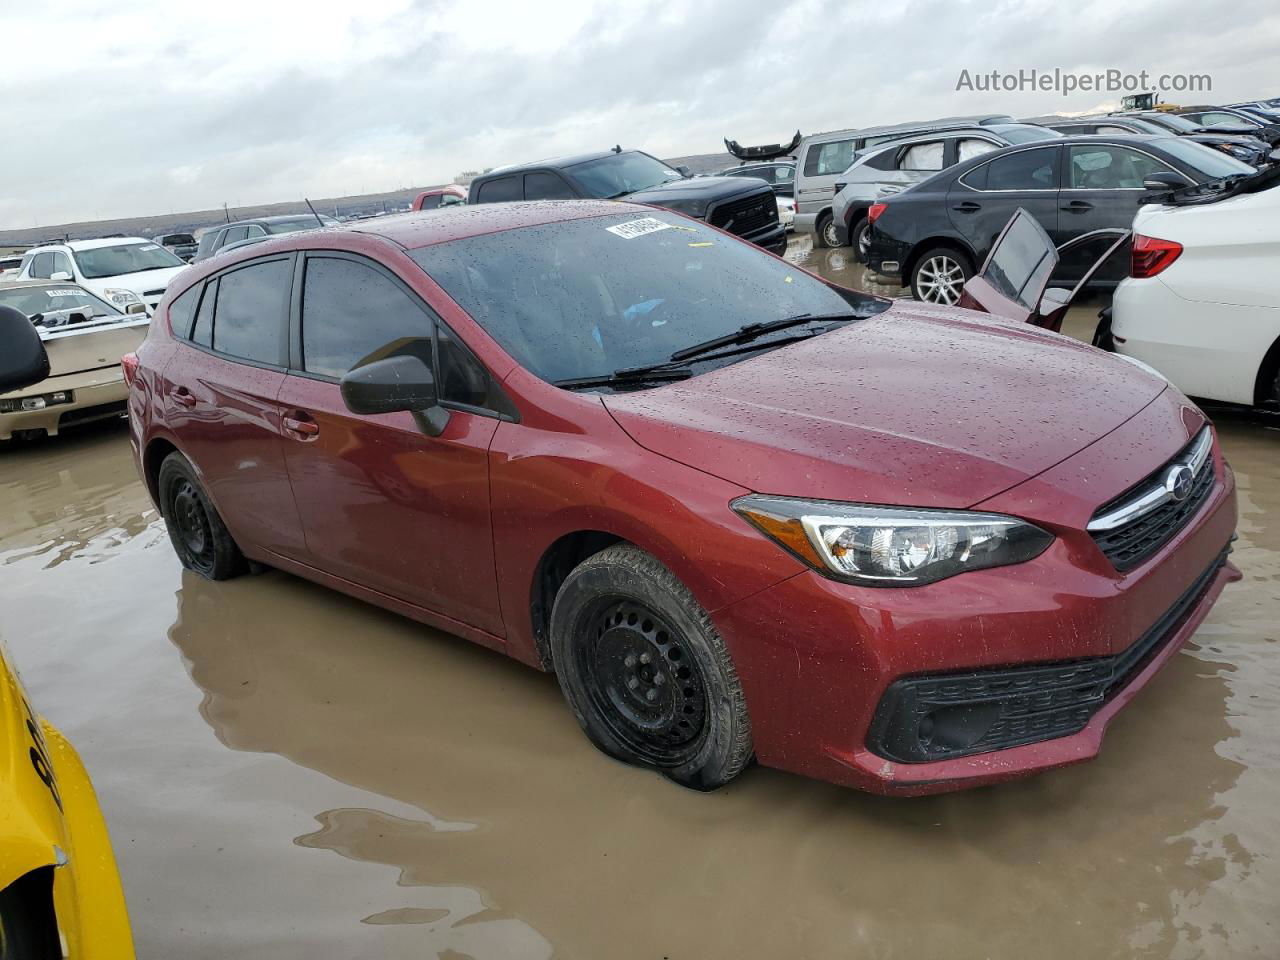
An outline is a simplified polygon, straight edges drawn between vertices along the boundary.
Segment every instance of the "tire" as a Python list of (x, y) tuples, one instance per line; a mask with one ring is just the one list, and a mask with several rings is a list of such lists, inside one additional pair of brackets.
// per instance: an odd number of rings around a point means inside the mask
[(836, 248), (842, 245), (838, 228), (831, 213), (827, 212), (820, 216), (816, 223), (813, 243), (815, 247), (824, 248)]
[(173, 547), (184, 567), (211, 580), (225, 580), (239, 575), (248, 569), (248, 563), (202, 488), (193, 468), (182, 454), (175, 452), (169, 454), (161, 464), (158, 477), (159, 501)]
[(627, 763), (655, 769), (677, 783), (704, 792), (728, 783), (744, 769), (752, 755), (750, 725), (743, 691), (725, 644), (708, 616), (684, 585), (657, 559), (630, 544), (618, 544), (592, 556), (571, 571), (557, 594), (551, 617), (552, 658), (563, 693), (586, 736), (603, 752)]
[(1099, 318), (1091, 341), (1093, 346), (1109, 352), (1115, 352), (1115, 343), (1112, 330), (1112, 308), (1108, 307), (1099, 312)]
[(974, 275), (973, 266), (968, 256), (954, 247), (940, 246), (926, 250), (916, 261), (911, 271), (910, 288), (915, 299), (927, 302), (954, 305), (958, 302), (964, 283)]
[(870, 222), (865, 216), (859, 219), (851, 231), (850, 244), (852, 248), (855, 261), (861, 264), (867, 264), (869, 251), (868, 249)]

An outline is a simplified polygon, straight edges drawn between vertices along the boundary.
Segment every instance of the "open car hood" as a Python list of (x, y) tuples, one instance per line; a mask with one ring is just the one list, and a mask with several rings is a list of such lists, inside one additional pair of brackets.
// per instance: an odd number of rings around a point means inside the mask
[(964, 310), (900, 301), (883, 314), (666, 387), (604, 397), (604, 404), (630, 436), (647, 449), (757, 492), (825, 499), (933, 507), (969, 507), (1046, 470), (1125, 423), (1164, 391), (1167, 383), (1114, 356), (1043, 330)]

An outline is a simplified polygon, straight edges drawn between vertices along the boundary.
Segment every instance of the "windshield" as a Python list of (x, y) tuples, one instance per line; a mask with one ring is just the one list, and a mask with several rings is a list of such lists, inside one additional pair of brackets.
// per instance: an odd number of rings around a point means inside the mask
[(1167, 153), (1200, 172), (1199, 182), (1219, 179), (1235, 175), (1250, 175), (1256, 172), (1254, 167), (1235, 159), (1220, 151), (1195, 141), (1181, 138), (1169, 138), (1158, 142), (1160, 147)]
[(571, 166), (565, 169), (589, 196), (607, 199), (651, 188), (663, 183), (684, 178), (682, 174), (648, 155), (637, 152), (625, 152)]
[[(82, 288), (57, 285), (20, 287), (0, 290), (0, 305), (15, 308), (29, 317), (44, 315), (50, 318), (57, 316), (67, 319), (72, 312), (85, 314), (87, 318), (113, 317), (125, 319), (127, 315)], [(48, 326), (59, 325), (49, 321)]]
[(1201, 128), (1201, 124), (1191, 121), (1183, 116), (1171, 114), (1162, 114), (1158, 117), (1154, 116), (1146, 118), (1149, 122), (1162, 127), (1180, 132), (1192, 132)]
[(666, 362), (675, 351), (734, 331), (751, 322), (765, 323), (806, 313), (818, 316), (883, 310), (882, 300), (850, 291), (838, 291), (810, 275), (750, 245), (673, 214), (659, 211), (643, 215), (636, 212), (541, 225), (467, 238), (411, 251), (412, 258), (524, 367), (548, 382), (603, 376), (620, 369)]
[(186, 266), (184, 262), (172, 253), (157, 244), (149, 242), (141, 243), (133, 242), (72, 252), (83, 277), (91, 279), (96, 279), (152, 270)]
[(1019, 144), (1048, 139), (1054, 139), (1063, 136), (1060, 132), (1049, 128), (1028, 124), (1012, 124), (1008, 125), (993, 125), (989, 128), (997, 133), (1010, 144)]
[[(307, 215), (291, 219), (264, 223), (263, 225), (270, 234), (286, 234), (311, 229), (319, 229), (319, 225), (315, 216)], [(324, 226), (333, 226), (339, 223), (332, 218), (321, 216), (320, 220)]]

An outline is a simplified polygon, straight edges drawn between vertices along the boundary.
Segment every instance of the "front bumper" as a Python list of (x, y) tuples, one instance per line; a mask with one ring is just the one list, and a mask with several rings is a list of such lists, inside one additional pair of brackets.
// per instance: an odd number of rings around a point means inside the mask
[(0, 440), (9, 440), (16, 431), (42, 430), (51, 436), (56, 436), (62, 427), (125, 415), (128, 388), (120, 368), (117, 364), (103, 369), (51, 377), (33, 387), (5, 395), (5, 398), (35, 397), (59, 392), (70, 393), (72, 402), (54, 404), (39, 410), (0, 413)]
[[(1063, 534), (1042, 556), (1024, 564), (972, 572), (922, 587), (896, 590), (853, 587), (806, 572), (713, 614), (731, 652), (746, 693), (757, 757), (762, 764), (877, 793), (911, 795), (938, 793), (1007, 780), (1089, 759), (1098, 753), (1107, 724), (1178, 650), (1205, 617), (1226, 583), (1240, 576), (1232, 564), (1218, 561), (1235, 530), (1235, 482), (1226, 463), (1218, 462), (1221, 479), (1199, 515), (1144, 566), (1128, 574), (1117, 574), (1085, 533)], [(1030, 723), (1062, 723), (1058, 729), (1026, 729), (1031, 742), (945, 759), (911, 763), (884, 746), (894, 739), (891, 688), (905, 678), (938, 678), (989, 671), (1013, 674), (1034, 667), (1049, 671), (1065, 663), (1082, 670), (1077, 703), (1065, 721), (1050, 709)], [(1130, 649), (1155, 629), (1161, 634), (1148, 650)]]

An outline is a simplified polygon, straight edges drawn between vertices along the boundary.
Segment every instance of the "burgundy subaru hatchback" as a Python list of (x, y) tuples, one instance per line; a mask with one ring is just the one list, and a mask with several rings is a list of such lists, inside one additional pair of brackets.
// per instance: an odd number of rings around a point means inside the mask
[(1157, 374), (1047, 331), (972, 311), (879, 299), (838, 288), (701, 222), (649, 207), (596, 201), (467, 206), (282, 237), (208, 260), (175, 279), (138, 354), (127, 358), (132, 438), (140, 469), (183, 565), (216, 581), (264, 564), (324, 584), (555, 672), (577, 720), (600, 750), (702, 790), (728, 783), (751, 761), (869, 790), (920, 794), (996, 781), (1093, 757), (1110, 720), (1190, 636), (1234, 571), (1227, 558), (1236, 518), (1234, 481), (1202, 413)]

